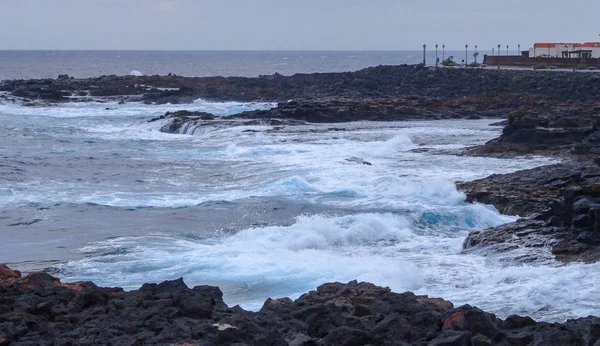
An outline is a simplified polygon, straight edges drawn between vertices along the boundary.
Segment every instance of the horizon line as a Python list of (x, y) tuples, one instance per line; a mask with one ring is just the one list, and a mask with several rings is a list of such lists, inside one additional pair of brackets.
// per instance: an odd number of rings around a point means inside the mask
[[(0, 48), (0, 52), (13, 51), (46, 52), (78, 52), (87, 51), (124, 52), (171, 52), (175, 51), (184, 52), (422, 52), (423, 48), (415, 49), (414, 48), (408, 49), (20, 49)], [(446, 47), (445, 51), (464, 51), (465, 48)], [(435, 47), (427, 45), (426, 51), (435, 51)], [(485, 51), (493, 49), (481, 49), (478, 45), (478, 50)], [(439, 46), (438, 51), (443, 50)], [(469, 50), (474, 50), (473, 48), (470, 47)]]

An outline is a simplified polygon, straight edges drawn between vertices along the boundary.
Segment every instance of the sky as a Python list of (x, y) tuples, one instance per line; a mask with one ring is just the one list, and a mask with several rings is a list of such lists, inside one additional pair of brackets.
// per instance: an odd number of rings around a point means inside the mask
[(519, 43), (524, 49), (536, 42), (573, 42), (600, 41), (600, 0), (573, 0), (569, 2), (553, 0), (480, 0), (476, 1), (454, 0), (0, 0), (0, 49), (54, 49), (77, 50), (89, 49), (120, 50), (401, 50), (422, 49), (422, 45), (446, 45), (447, 49), (464, 49), (465, 44), (490, 49), (498, 45), (516, 47)]

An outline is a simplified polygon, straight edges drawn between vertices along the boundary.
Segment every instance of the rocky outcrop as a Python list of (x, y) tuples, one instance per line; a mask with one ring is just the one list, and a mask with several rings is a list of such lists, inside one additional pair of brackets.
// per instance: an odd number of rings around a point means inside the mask
[(297, 121), (293, 119), (257, 118), (250, 118), (233, 116), (227, 117), (217, 117), (210, 113), (193, 111), (179, 110), (181, 111), (167, 112), (162, 116), (151, 119), (150, 122), (164, 121), (164, 124), (160, 127), (160, 131), (166, 133), (195, 135), (218, 129), (239, 126), (275, 126), (275, 129), (279, 128), (284, 125), (296, 125), (305, 124), (305, 121)]
[(470, 233), (465, 242), (465, 251), (477, 251), (485, 247), (485, 254), (518, 250), (525, 248), (531, 250), (523, 259), (529, 261), (544, 260), (545, 253), (536, 249), (549, 248), (552, 255), (557, 259), (564, 262), (580, 261), (591, 262), (600, 260), (600, 167), (591, 163), (568, 162), (549, 166), (545, 166), (503, 175), (494, 175), (487, 178), (470, 182), (457, 184), (459, 189), (465, 191), (468, 202), (477, 202), (494, 205), (499, 211), (505, 214), (523, 216), (524, 218), (516, 222), (486, 230)]
[(493, 205), (504, 215), (517, 215), (525, 217), (547, 209), (552, 201), (559, 198), (563, 190), (570, 186), (580, 184), (595, 184), (600, 173), (600, 167), (590, 163), (570, 163), (549, 165), (507, 174), (497, 174), (481, 179), (468, 182), (457, 182), (458, 189), (466, 193), (467, 201)]
[[(253, 124), (272, 125), (319, 123), (335, 123), (355, 121), (404, 121), (427, 120), (456, 119), (480, 119), (484, 117), (502, 117), (511, 110), (499, 107), (496, 98), (490, 97), (475, 97), (467, 101), (459, 99), (445, 100), (420, 97), (410, 97), (408, 98), (336, 98), (308, 99), (278, 103), (276, 107), (266, 110), (247, 111), (220, 119), (221, 124), (228, 123), (232, 126)], [(169, 133), (191, 133), (190, 128), (195, 128), (199, 126), (215, 126), (215, 117), (207, 113), (184, 111), (168, 112), (163, 116), (150, 120), (155, 121), (165, 119), (170, 121), (160, 130)]]
[(380, 66), (363, 69), (355, 72), (333, 73), (298, 74), (291, 76), (274, 75), (255, 78), (221, 77), (192, 78), (173, 75), (163, 76), (105, 76), (83, 79), (67, 78), (32, 80), (11, 80), (0, 83), (0, 92), (5, 91), (30, 99), (43, 99), (54, 102), (64, 100), (70, 95), (113, 96), (139, 96), (144, 102), (166, 104), (186, 103), (198, 98), (219, 101), (286, 101), (290, 99), (325, 98), (392, 98), (413, 96), (444, 99), (459, 99), (485, 95), (497, 97), (502, 108), (519, 109), (523, 99), (531, 96), (542, 100), (553, 101), (598, 101), (600, 94), (600, 76), (593, 73), (543, 72), (511, 70), (462, 69), (437, 69), (406, 65), (402, 66)]
[(510, 113), (507, 122), (500, 137), (490, 141), (484, 145), (469, 149), (474, 154), (510, 157), (517, 155), (530, 154), (568, 156), (575, 155), (600, 155), (600, 104), (592, 103), (577, 103), (573, 102), (557, 103), (550, 105), (542, 102), (540, 107), (534, 108), (528, 106)]
[(354, 282), (325, 284), (293, 301), (288, 298), (267, 300), (259, 312), (247, 312), (238, 307), (229, 308), (223, 301), (221, 292), (217, 287), (203, 286), (188, 288), (182, 279), (155, 284), (145, 284), (137, 291), (126, 292), (119, 288), (101, 288), (91, 283), (64, 284), (46, 273), (33, 273), (25, 276), (0, 264), (0, 345), (267, 345), (542, 345), (595, 345), (600, 338), (600, 318), (592, 317), (571, 320), (562, 324), (537, 322), (527, 317), (511, 316), (504, 320), (469, 305), (456, 308), (449, 301), (406, 293), (399, 294), (371, 284)]
[(356, 121), (398, 121), (421, 120), (459, 119), (479, 119), (483, 117), (502, 117), (508, 110), (490, 106), (495, 104), (496, 99), (481, 97), (475, 97), (467, 102), (463, 100), (443, 100), (435, 98), (419, 97), (409, 97), (407, 98), (338, 98), (308, 99), (279, 103), (275, 108), (267, 110), (252, 111), (241, 113), (234, 116), (240, 118), (272, 118), (300, 120), (313, 123), (330, 123)]
[(167, 112), (162, 116), (151, 119), (150, 122), (154, 122), (160, 120), (167, 119), (171, 120), (159, 130), (162, 132), (169, 133), (186, 133), (187, 128), (186, 130), (185, 126), (192, 126), (197, 124), (203, 121), (211, 121), (215, 119), (214, 115), (206, 112), (190, 111), (180, 110), (182, 111)]
[(600, 147), (600, 107), (595, 102), (559, 102), (550, 104), (541, 100), (536, 107), (525, 106), (510, 113), (500, 137), (480, 146), (467, 149), (467, 154), (488, 155), (507, 158), (522, 155), (539, 155), (560, 157), (564, 163), (502, 175), (494, 175), (477, 181), (457, 184), (459, 188), (467, 193), (467, 201), (494, 205), (501, 213), (526, 217), (517, 222), (470, 234), (465, 242), (465, 251), (479, 251), (483, 254), (498, 252), (529, 250), (518, 257), (527, 261), (543, 261), (547, 256), (565, 262), (578, 261), (591, 262), (600, 260), (600, 229), (596, 224), (596, 217), (600, 218), (599, 200), (600, 168), (591, 161), (599, 163)]

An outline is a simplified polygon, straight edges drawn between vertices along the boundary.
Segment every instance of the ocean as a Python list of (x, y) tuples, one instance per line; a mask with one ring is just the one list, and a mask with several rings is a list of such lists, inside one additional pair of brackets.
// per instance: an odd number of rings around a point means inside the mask
[[(421, 63), (423, 59), (423, 51), (4, 51), (0, 51), (0, 80), (42, 78), (55, 78), (60, 74), (67, 74), (78, 78), (95, 77), (102, 75), (126, 75), (135, 70), (147, 75), (165, 75), (169, 73), (185, 76), (203, 77), (208, 76), (231, 76), (254, 77), (259, 75), (307, 73), (341, 72), (352, 71), (371, 66)], [(448, 51), (442, 52), (441, 48), (437, 50), (439, 58), (453, 56), (458, 63), (465, 58), (466, 52)], [(426, 62), (430, 65), (435, 64), (436, 56), (435, 51), (428, 50), (426, 54)], [(473, 52), (468, 51), (470, 60)], [(480, 52), (480, 60), (484, 53)]]
[[(525, 314), (541, 320), (556, 321), (595, 314), (600, 310), (599, 278), (590, 274), (600, 270), (600, 264), (559, 264), (552, 259), (548, 249), (534, 249), (548, 254), (546, 261), (524, 263), (518, 259), (527, 249), (502, 255), (483, 253), (460, 254), (467, 233), (516, 220), (486, 205), (466, 203), (464, 194), (458, 191), (453, 183), (553, 163), (549, 158), (500, 159), (454, 155), (463, 147), (484, 143), (500, 134), (501, 127), (491, 126), (492, 120), (455, 120), (420, 122), (361, 122), (291, 126), (274, 133), (269, 126), (209, 127), (191, 134), (162, 134), (160, 121), (148, 123), (151, 118), (179, 109), (207, 111), (219, 116), (274, 106), (268, 103), (214, 103), (200, 100), (184, 105), (155, 105), (88, 102), (34, 107), (0, 101), (0, 261), (22, 271), (45, 270), (65, 281), (91, 280), (100, 285), (135, 289), (144, 283), (183, 277), (187, 285), (219, 285), (228, 304), (258, 310), (267, 297), (297, 296), (325, 282), (359, 280), (387, 286), (398, 292), (409, 291), (447, 299), (458, 305), (467, 303), (500, 315)], [(331, 56), (351, 54), (347, 52), (333, 52), (325, 65), (288, 64), (298, 52), (228, 53), (175, 52), (171, 65), (162, 65), (157, 61), (169, 60), (167, 52), (152, 53), (147, 61), (141, 58), (145, 53), (101, 52), (10, 52), (10, 65), (0, 64), (1, 78), (45, 77), (65, 73), (81, 77), (112, 73), (127, 74), (134, 70), (149, 74), (169, 72), (186, 75), (232, 74), (249, 76), (274, 73), (274, 59), (281, 62), (280, 73), (339, 71), (379, 64), (387, 53), (363, 52), (353, 66), (344, 58), (338, 66)], [(216, 54), (211, 63), (181, 62), (190, 57)], [(346, 160), (356, 157), (369, 162), (369, 166)], [(18, 54), (33, 54), (19, 65)], [(311, 61), (319, 61), (321, 52), (312, 52)], [(257, 55), (253, 63), (239, 57)], [(63, 55), (55, 61), (44, 54)], [(275, 53), (273, 61), (263, 57)], [(390, 55), (387, 64), (399, 57)], [(93, 54), (86, 68), (87, 54)]]

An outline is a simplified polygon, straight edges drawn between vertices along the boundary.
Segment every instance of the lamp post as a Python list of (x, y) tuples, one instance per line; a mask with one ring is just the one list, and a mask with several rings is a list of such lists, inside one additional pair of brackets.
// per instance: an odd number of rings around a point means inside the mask
[(426, 66), (426, 44), (424, 44), (423, 47), (423, 66)]
[(520, 46), (522, 45), (518, 44), (518, 52), (517, 52), (519, 56), (523, 53), (521, 53), (521, 49)]
[(506, 47), (507, 51), (506, 49), (507, 55), (508, 57), (509, 53), (509, 45), (507, 45)]
[(475, 48), (474, 59), (475, 64), (477, 64), (478, 48), (478, 46), (476, 45), (473, 47)]
[(493, 47), (492, 50), (492, 56), (496, 55), (495, 54), (495, 47)]
[(501, 50), (501, 45), (499, 44), (497, 45), (498, 51), (498, 57), (501, 53), (500, 48)]
[(467, 68), (468, 64), (468, 44), (466, 44), (465, 47), (465, 68)]
[(445, 45), (442, 45), (442, 62), (445, 61)]
[(436, 44), (435, 47), (435, 58), (436, 60), (435, 67), (438, 68), (439, 59), (438, 52), (438, 44)]

